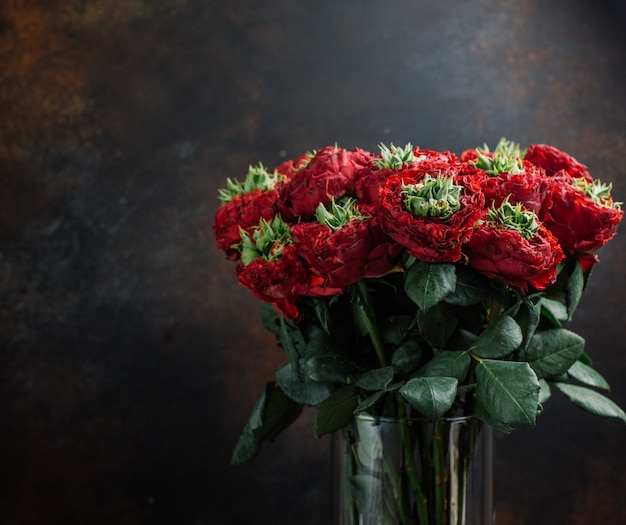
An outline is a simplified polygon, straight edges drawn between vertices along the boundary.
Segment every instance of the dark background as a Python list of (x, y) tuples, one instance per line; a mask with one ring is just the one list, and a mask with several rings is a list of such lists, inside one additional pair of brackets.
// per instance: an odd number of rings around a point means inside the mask
[[(265, 382), (285, 359), (261, 325), (260, 303), (237, 285), (233, 267), (215, 247), (211, 229), (218, 191), (227, 177), (244, 178), (248, 165), (261, 161), (267, 166), (329, 144), (375, 150), (379, 141), (455, 151), (496, 142), (502, 135), (521, 143), (544, 142), (560, 147), (588, 165), (593, 175), (612, 184), (616, 200), (626, 200), (626, 15), (618, 2), (586, 1), (291, 1), (113, 0), (1, 1), (0, 11), (0, 523), (8, 525), (63, 524), (300, 525), (330, 523), (330, 478), (329, 439), (314, 440), (310, 411), (248, 466), (229, 467), (231, 450)], [(626, 524), (626, 427), (621, 422), (589, 416), (554, 394), (536, 428), (497, 438), (496, 487), (498, 525)], [(600, 252), (601, 259), (571, 327), (587, 339), (587, 351), (613, 386), (612, 399), (626, 407), (625, 278), (626, 230)]]

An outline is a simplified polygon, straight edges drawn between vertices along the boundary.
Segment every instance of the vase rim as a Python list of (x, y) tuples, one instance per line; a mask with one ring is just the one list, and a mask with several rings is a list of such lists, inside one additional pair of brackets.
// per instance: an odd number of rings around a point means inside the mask
[(442, 420), (449, 423), (463, 423), (468, 421), (477, 420), (476, 415), (456, 416), (446, 416), (438, 418), (416, 417), (375, 416), (367, 413), (359, 413), (354, 416), (355, 420), (376, 422), (379, 423), (392, 423), (405, 420), (411, 422), (426, 422), (430, 423)]

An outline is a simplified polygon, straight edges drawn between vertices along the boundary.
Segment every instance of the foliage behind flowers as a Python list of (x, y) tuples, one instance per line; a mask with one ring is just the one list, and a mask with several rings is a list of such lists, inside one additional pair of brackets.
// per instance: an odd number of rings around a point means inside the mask
[(503, 138), (492, 152), (486, 147), (465, 151), (459, 159), (454, 153), (381, 145), (377, 155), (358, 148), (350, 151), (332, 145), (267, 170), (261, 165), (251, 167), (245, 181), (227, 181), (213, 225), (218, 245), (236, 265), (238, 281), (266, 303), (263, 319), (286, 354), (286, 362), (264, 390), (234, 452), (233, 463), (245, 462), (257, 453), (263, 440), (272, 439), (298, 416), (303, 406), (316, 406), (315, 432), (317, 436), (343, 428), (358, 413), (399, 416), (408, 408), (412, 415), (430, 418), (473, 414), (502, 431), (510, 432), (517, 423), (532, 426), (554, 387), (579, 407), (594, 414), (626, 420), (624, 412), (599, 391), (610, 388), (602, 376), (593, 369), (582, 338), (562, 326), (571, 319), (593, 267), (598, 261), (597, 250), (613, 237), (624, 213), (610, 195), (611, 187), (594, 179), (583, 164), (552, 146), (534, 144), (525, 151)]

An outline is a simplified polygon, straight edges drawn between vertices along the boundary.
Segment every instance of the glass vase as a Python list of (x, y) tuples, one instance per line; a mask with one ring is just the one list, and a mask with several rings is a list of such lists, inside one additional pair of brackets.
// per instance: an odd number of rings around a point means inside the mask
[(474, 417), (441, 418), (436, 420), (376, 417), (360, 414), (342, 432), (335, 441), (334, 458), (335, 525), (491, 525), (495, 523), (493, 507), (493, 430)]

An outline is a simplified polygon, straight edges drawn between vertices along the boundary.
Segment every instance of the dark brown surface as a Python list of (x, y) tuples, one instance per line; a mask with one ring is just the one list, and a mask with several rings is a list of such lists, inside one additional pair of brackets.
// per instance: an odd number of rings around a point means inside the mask
[[(62, 524), (298, 525), (329, 523), (329, 441), (313, 439), (310, 412), (251, 464), (236, 468), (227, 466), (232, 447), (262, 387), (284, 358), (260, 324), (260, 304), (235, 284), (234, 267), (215, 248), (210, 227), (217, 206), (216, 193), (227, 177), (243, 177), (249, 163), (272, 165), (310, 149), (332, 144), (373, 149), (381, 141), (456, 151), (496, 141), (503, 135), (520, 142), (548, 142), (573, 154), (626, 200), (626, 48), (624, 11), (617, 2), (557, 1), (299, 2), (272, 0), (267, 2), (66, 0), (0, 3), (0, 523), (7, 525)], [(626, 426), (583, 414), (555, 394), (535, 428), (497, 439), (497, 525), (626, 524)], [(601, 252), (601, 261), (571, 327), (587, 339), (587, 350), (613, 386), (612, 398), (626, 407), (625, 281), (626, 229)]]

